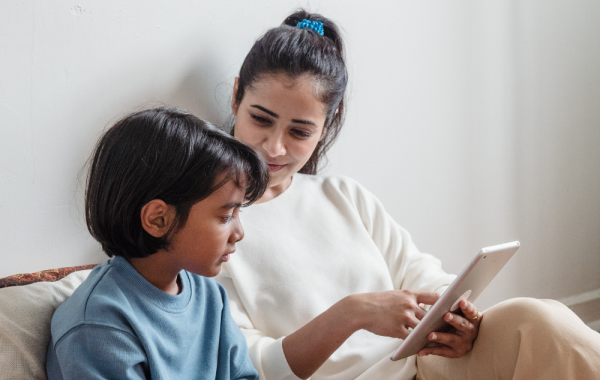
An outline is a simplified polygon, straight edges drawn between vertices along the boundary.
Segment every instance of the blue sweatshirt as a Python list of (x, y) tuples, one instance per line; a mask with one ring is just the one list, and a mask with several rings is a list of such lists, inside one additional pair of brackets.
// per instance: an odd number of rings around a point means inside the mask
[(221, 285), (210, 279), (184, 271), (180, 272), (182, 291), (177, 295), (168, 294), (155, 287), (146, 280), (122, 257), (115, 257), (94, 269), (78, 289), (58, 308), (53, 317), (51, 327), (52, 338), (48, 348), (46, 365), (49, 379), (224, 379), (258, 379), (258, 375), (249, 358), (245, 339), (230, 315), (226, 292)]

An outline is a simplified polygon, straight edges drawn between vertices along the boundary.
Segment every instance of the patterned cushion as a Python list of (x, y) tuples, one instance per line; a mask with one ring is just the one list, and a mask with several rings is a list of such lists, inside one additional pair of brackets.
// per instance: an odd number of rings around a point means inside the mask
[(3, 278), (0, 279), (0, 288), (23, 285), (26, 285), (38, 282), (46, 282), (59, 280), (76, 271), (93, 269), (98, 264), (90, 264), (92, 265), (87, 265), (61, 268), (45, 270), (32, 273), (18, 274)]
[[(13, 380), (28, 379), (47, 379), (45, 368), (45, 360), (47, 348), (50, 338), (50, 325), (52, 316), (57, 307), (72, 294), (75, 289), (89, 276), (90, 270), (76, 271), (57, 281), (58, 277), (66, 272), (53, 272), (49, 280), (55, 282), (39, 282), (22, 286), (13, 286), (0, 289), (0, 378)], [(45, 281), (39, 278), (49, 278), (42, 274), (38, 276), (34, 274), (25, 281)], [(26, 274), (20, 278), (24, 279)]]

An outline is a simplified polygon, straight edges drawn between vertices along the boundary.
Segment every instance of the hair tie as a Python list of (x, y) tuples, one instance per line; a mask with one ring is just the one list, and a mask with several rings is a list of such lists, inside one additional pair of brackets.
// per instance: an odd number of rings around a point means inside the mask
[(323, 23), (319, 21), (311, 21), (307, 19), (304, 19), (295, 26), (301, 29), (310, 29), (316, 32), (320, 35), (323, 36), (324, 34)]

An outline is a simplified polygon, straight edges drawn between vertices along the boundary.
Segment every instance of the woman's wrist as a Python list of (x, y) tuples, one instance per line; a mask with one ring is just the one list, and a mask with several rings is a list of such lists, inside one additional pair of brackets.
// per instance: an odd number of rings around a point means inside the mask
[(292, 372), (298, 377), (304, 379), (309, 377), (355, 332), (362, 328), (362, 319), (354, 314), (359, 310), (360, 304), (355, 296), (348, 296), (339, 301), (300, 329), (284, 338), (282, 344), (284, 354)]
[(343, 320), (347, 327), (352, 330), (352, 333), (365, 328), (367, 324), (367, 319), (364, 312), (364, 306), (361, 300), (362, 294), (354, 294), (346, 297), (339, 302), (338, 303), (344, 316)]

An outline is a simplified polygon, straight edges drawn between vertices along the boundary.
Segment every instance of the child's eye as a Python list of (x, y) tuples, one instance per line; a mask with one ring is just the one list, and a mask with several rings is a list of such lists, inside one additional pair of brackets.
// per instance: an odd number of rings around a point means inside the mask
[(222, 220), (225, 222), (223, 223), (227, 223), (229, 222), (233, 219), (233, 215), (228, 215), (224, 217), (222, 217)]
[(308, 132), (301, 130), (296, 129), (292, 129), (292, 133), (296, 138), (305, 139), (309, 138), (312, 134)]
[(260, 116), (256, 115), (251, 115), (252, 118), (260, 125), (270, 125), (271, 123), (271, 121), (270, 120)]

